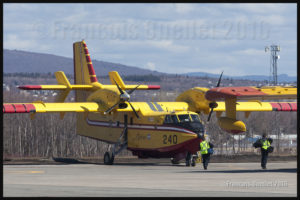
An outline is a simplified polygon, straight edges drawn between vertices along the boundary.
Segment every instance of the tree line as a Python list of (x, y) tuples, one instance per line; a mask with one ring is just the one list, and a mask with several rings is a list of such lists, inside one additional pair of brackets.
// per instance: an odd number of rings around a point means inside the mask
[[(7, 114), (3, 115), (3, 157), (70, 157), (74, 158), (93, 157), (102, 157), (109, 146), (106, 143), (92, 139), (76, 135), (76, 113), (67, 113), (62, 121), (57, 113), (37, 113), (34, 120), (30, 119), (29, 114)], [(244, 113), (238, 113), (237, 118), (245, 122), (247, 129), (245, 135), (250, 137), (254, 134), (260, 135), (264, 132), (271, 134), (277, 134), (279, 130), (285, 133), (297, 133), (297, 112), (253, 112), (248, 119), (244, 117)], [(211, 141), (214, 143), (216, 148), (220, 149), (220, 154), (225, 154), (229, 152), (237, 153), (241, 153), (250, 147), (251, 143), (241, 143), (241, 141), (234, 141), (232, 136), (219, 128), (215, 114), (214, 112), (210, 122), (206, 123), (207, 119), (207, 115), (200, 115), (210, 136)], [(33, 102), (33, 96), (25, 96), (17, 90), (3, 91), (3, 102)], [(167, 91), (162, 90), (158, 92), (156, 96), (151, 99), (154, 101), (173, 101), (180, 92), (175, 90), (173, 96), (167, 96)], [(141, 95), (139, 101), (148, 101), (148, 97)], [(125, 150), (119, 155), (131, 155), (131, 152)], [(54, 100), (49, 99), (49, 103)], [(238, 148), (235, 146), (238, 142)], [(280, 148), (284, 151), (283, 147)]]

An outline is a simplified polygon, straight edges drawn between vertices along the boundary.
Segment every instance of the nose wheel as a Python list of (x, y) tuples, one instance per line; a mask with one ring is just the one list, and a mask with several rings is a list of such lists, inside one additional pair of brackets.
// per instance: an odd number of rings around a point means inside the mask
[(180, 164), (179, 160), (177, 160), (173, 158), (171, 158), (171, 162), (173, 165), (177, 165)]
[(189, 152), (188, 151), (186, 158), (186, 166), (191, 166), (195, 167), (196, 165), (196, 156), (193, 155)]

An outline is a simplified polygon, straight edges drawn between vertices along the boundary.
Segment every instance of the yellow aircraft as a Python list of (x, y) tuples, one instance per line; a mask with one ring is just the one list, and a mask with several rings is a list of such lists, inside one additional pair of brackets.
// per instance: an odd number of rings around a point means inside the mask
[[(36, 113), (54, 112), (59, 113), (62, 120), (66, 112), (77, 112), (76, 130), (77, 134), (109, 143), (113, 147), (104, 154), (104, 164), (113, 164), (114, 157), (125, 148), (140, 158), (152, 157), (157, 158), (170, 158), (173, 164), (179, 163), (180, 159), (185, 159), (187, 166), (191, 165), (192, 155), (197, 153), (204, 130), (203, 122), (199, 118), (199, 113), (209, 114), (208, 121), (212, 112), (216, 111), (220, 127), (226, 131), (234, 134), (246, 131), (245, 123), (236, 119), (236, 111), (244, 111), (247, 118), (252, 111), (297, 111), (297, 102), (262, 102), (258, 100), (275, 99), (295, 99), (297, 95), (296, 87), (219, 87), (222, 74), (216, 88), (211, 89), (195, 87), (184, 92), (178, 96), (175, 102), (130, 102), (130, 95), (136, 90), (147, 90), (160, 89), (159, 85), (126, 85), (116, 71), (109, 72), (111, 85), (103, 85), (97, 79), (85, 41), (73, 43), (75, 84), (70, 84), (63, 71), (54, 72), (59, 85), (29, 85), (19, 86), (20, 89), (29, 90), (56, 90), (60, 91), (55, 103), (47, 103), (40, 101), (29, 103), (3, 103), (3, 113), (29, 113), (33, 120)], [(64, 102), (67, 96), (71, 90), (75, 90), (75, 102)], [(221, 117), (223, 111), (226, 115)]]

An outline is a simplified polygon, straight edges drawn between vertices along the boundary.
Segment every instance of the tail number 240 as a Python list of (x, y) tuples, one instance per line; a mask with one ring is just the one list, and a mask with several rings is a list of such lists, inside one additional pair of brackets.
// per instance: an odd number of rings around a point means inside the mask
[(177, 135), (163, 135), (163, 144), (177, 144)]

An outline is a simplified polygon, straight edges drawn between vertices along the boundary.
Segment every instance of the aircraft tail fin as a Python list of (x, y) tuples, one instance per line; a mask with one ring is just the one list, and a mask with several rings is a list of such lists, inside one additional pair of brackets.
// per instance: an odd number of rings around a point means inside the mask
[(82, 85), (86, 84), (90, 84), (94, 82), (98, 82), (93, 66), (88, 49), (86, 44), (84, 40), (79, 42), (75, 42), (73, 45), (73, 50), (74, 56), (73, 54), (74, 62), (74, 70), (75, 80), (75, 84), (82, 84)]
[[(79, 42), (75, 42), (73, 45), (73, 49), (74, 69), (74, 84), (83, 85), (91, 85), (94, 83), (101, 84), (98, 81), (90, 56), (87, 46), (84, 40)], [(87, 91), (77, 90), (75, 94), (76, 98), (74, 99), (78, 102), (86, 101), (87, 97), (90, 93), (90, 91)]]

